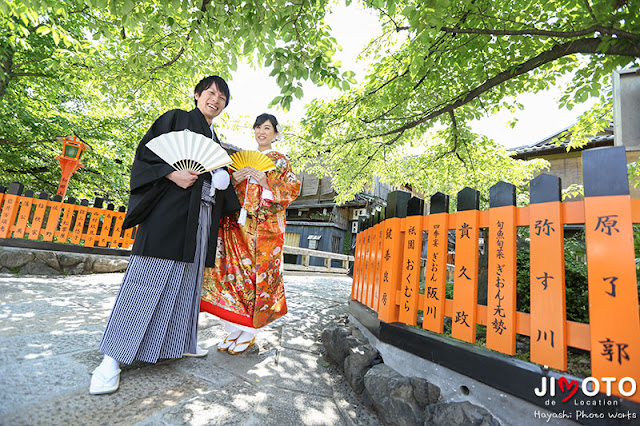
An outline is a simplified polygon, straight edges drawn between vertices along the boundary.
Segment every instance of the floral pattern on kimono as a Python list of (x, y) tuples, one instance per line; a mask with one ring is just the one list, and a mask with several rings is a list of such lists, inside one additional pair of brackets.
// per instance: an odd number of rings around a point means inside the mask
[(247, 218), (244, 225), (237, 224), (238, 213), (221, 219), (215, 266), (205, 269), (202, 292), (201, 309), (230, 322), (255, 328), (259, 328), (286, 314), (287, 310), (282, 272), (283, 268), (283, 248), (286, 223), (286, 207), (298, 197), (301, 183), (292, 172), (289, 161), (284, 154), (271, 150), (266, 155), (272, 159), (275, 165), (275, 169), (266, 173), (269, 187), (273, 194), (273, 201), (262, 200), (262, 186), (245, 180), (235, 185), (238, 198), (247, 212)]

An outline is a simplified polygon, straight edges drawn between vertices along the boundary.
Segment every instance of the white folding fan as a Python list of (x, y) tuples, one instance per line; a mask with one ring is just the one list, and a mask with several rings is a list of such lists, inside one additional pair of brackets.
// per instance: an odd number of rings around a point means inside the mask
[(230, 156), (233, 162), (229, 167), (236, 171), (244, 167), (252, 167), (258, 170), (265, 172), (275, 169), (275, 165), (271, 159), (266, 155), (258, 151), (245, 150), (234, 153)]
[(146, 143), (146, 146), (175, 169), (178, 170), (191, 170), (200, 174), (209, 171), (231, 164), (232, 160), (223, 148), (211, 139), (203, 135), (193, 132), (187, 130), (170, 132), (159, 136)]

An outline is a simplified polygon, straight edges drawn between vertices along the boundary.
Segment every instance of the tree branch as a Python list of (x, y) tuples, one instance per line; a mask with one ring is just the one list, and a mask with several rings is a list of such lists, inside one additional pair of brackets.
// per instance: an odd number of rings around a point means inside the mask
[(636, 40), (640, 35), (614, 28), (595, 25), (588, 28), (580, 30), (567, 32), (559, 31), (553, 31), (533, 29), (519, 30), (506, 30), (475, 28), (464, 28), (442, 27), (441, 30), (447, 33), (458, 34), (479, 34), (499, 36), (507, 35), (520, 36), (533, 36), (531, 35), (561, 38), (574, 38), (592, 34), (598, 32), (602, 34), (613, 35), (632, 40)]
[(594, 22), (595, 23), (597, 23), (597, 19), (593, 11), (589, 2), (589, 0), (584, 0), (585, 5), (588, 11)]
[(19, 72), (17, 73), (10, 73), (11, 78), (12, 77), (46, 77), (50, 78), (54, 76), (50, 75), (32, 72)]
[(0, 57), (0, 99), (4, 96), (5, 92), (11, 78), (11, 70), (13, 61), (13, 57), (14, 53), (10, 48), (4, 49), (5, 53)]
[(585, 54), (603, 54), (621, 56), (640, 57), (640, 39), (633, 44), (626, 43), (614, 43), (605, 50), (599, 49), (603, 40), (590, 38), (576, 40), (562, 44), (556, 45), (552, 48), (512, 68), (499, 73), (475, 88), (451, 100), (449, 104), (418, 119), (405, 124), (395, 129), (383, 133), (357, 137), (347, 141), (354, 142), (365, 139), (388, 136), (397, 134), (420, 125), (443, 114), (448, 113), (470, 102), (490, 90), (504, 82), (533, 70), (562, 57), (578, 53)]
[(185, 50), (183, 45), (176, 55), (176, 56), (169, 61), (163, 64), (153, 68), (149, 71), (149, 73), (153, 73), (158, 70), (172, 65), (174, 63), (182, 56)]
[(12, 141), (5, 139), (0, 138), (0, 144), (15, 146), (26, 145), (31, 145), (39, 143), (45, 143), (52, 142), (49, 140), (42, 140), (32, 141), (18, 142)]
[(16, 69), (28, 64), (42, 62), (42, 61), (50, 59), (49, 57), (41, 57), (43, 58), (35, 59), (31, 60), (22, 62), (17, 64), (13, 64), (11, 68), (12, 69)]

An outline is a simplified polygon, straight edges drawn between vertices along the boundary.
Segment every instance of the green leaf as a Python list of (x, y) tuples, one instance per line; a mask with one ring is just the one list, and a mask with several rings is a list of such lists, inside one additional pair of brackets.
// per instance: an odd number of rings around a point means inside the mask
[(125, 16), (129, 15), (135, 6), (135, 3), (131, 0), (125, 0), (121, 10), (121, 14), (124, 16)]

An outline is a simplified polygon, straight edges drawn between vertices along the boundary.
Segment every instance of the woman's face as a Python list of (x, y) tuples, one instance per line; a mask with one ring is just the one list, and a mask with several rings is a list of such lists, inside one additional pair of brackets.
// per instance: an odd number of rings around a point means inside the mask
[(265, 122), (258, 126), (254, 128), (255, 138), (258, 145), (259, 151), (264, 151), (270, 149), (273, 141), (276, 137), (278, 133), (275, 131), (274, 127), (270, 121), (266, 120)]

